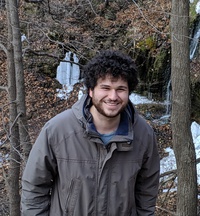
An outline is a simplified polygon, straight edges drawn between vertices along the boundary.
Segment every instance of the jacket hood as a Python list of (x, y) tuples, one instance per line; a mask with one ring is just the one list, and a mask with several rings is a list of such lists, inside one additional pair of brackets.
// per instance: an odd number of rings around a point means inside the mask
[[(91, 102), (91, 98), (87, 94), (82, 96), (82, 98), (73, 105), (72, 108), (74, 114), (82, 126), (85, 130), (85, 133), (91, 137), (100, 139), (99, 137), (99, 133), (97, 132), (92, 120), (92, 116), (89, 110), (92, 104)], [(129, 101), (128, 105), (124, 111), (121, 115), (121, 118), (120, 123), (115, 136), (113, 137), (111, 141), (113, 142), (120, 143), (118, 142), (125, 143), (131, 143), (131, 140), (133, 140), (134, 134), (133, 130), (134, 116), (135, 111), (133, 106), (131, 102)]]
[[(90, 106), (91, 108), (92, 102), (91, 104), (91, 99), (88, 94), (84, 94), (81, 98), (81, 99), (76, 102), (72, 107), (72, 109), (75, 115), (80, 122), (85, 123), (90, 120), (91, 116), (92, 117), (89, 111)], [(133, 105), (129, 99), (129, 102), (127, 108), (126, 107), (125, 111), (130, 119), (131, 119), (131, 122), (134, 123), (134, 113), (136, 112)]]

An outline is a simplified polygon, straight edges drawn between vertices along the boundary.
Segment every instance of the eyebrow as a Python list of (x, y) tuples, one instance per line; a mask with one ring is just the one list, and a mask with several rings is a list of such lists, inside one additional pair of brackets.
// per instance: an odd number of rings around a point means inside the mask
[[(117, 86), (117, 89), (121, 88), (125, 89), (129, 89), (128, 88), (127, 86), (120, 85), (122, 86)], [(100, 84), (100, 87), (110, 87), (110, 85), (104, 84)]]

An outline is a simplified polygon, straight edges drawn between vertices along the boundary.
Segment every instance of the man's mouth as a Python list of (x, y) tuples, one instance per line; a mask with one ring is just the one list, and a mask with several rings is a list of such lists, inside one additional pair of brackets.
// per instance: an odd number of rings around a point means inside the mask
[(119, 105), (119, 102), (105, 102), (105, 104), (109, 106), (114, 106), (112, 107), (117, 106)]

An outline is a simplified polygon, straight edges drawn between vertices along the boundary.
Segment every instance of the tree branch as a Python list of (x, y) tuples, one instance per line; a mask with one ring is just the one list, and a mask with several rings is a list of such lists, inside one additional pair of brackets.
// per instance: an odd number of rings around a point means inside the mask
[(8, 87), (6, 86), (0, 86), (0, 90), (5, 91), (9, 92), (8, 91)]
[(57, 59), (58, 60), (64, 62), (70, 62), (71, 64), (75, 64), (81, 66), (82, 66), (82, 65), (73, 61), (70, 61), (64, 60), (59, 57), (58, 56), (46, 53), (47, 52), (33, 51), (32, 49), (28, 49), (27, 47), (27, 52), (31, 53), (38, 56), (46, 56)]
[[(175, 170), (172, 170), (165, 172), (161, 174), (160, 173), (160, 178), (164, 177), (165, 176), (173, 174), (177, 174), (177, 169), (173, 169)], [(196, 164), (200, 163), (200, 158), (197, 158), (196, 160)]]
[(88, 0), (88, 2), (93, 12), (96, 16), (98, 16), (94, 9), (90, 0)]
[(0, 44), (0, 47), (5, 53), (7, 57), (7, 50), (5, 46), (1, 43)]
[(177, 216), (177, 214), (171, 211), (161, 207), (157, 206), (155, 207), (160, 210), (166, 212), (171, 214), (169, 215), (176, 216)]
[(160, 173), (160, 178), (164, 177), (168, 175), (176, 174), (177, 173), (177, 169), (173, 169), (175, 170), (172, 170), (165, 172), (161, 174)]
[(136, 2), (135, 0), (132, 0), (134, 4), (135, 4), (139, 11), (141, 15), (144, 19), (155, 31), (155, 32), (159, 32), (158, 33), (166, 35), (170, 35), (170, 33), (164, 33), (160, 31), (159, 30), (159, 29), (154, 26), (148, 19), (149, 18), (146, 18), (140, 7)]

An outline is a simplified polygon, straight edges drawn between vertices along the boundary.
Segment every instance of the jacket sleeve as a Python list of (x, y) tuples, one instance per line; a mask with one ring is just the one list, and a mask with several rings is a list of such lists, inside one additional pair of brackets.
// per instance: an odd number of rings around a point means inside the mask
[(155, 212), (156, 198), (157, 198), (159, 182), (160, 166), (160, 160), (157, 147), (156, 139), (152, 128), (152, 134), (149, 134), (147, 142), (148, 142), (148, 145), (146, 153), (143, 160), (143, 164), (136, 181), (136, 200), (137, 216), (154, 216)]
[(22, 183), (21, 206), (21, 216), (35, 215), (40, 216), (45, 216), (49, 215), (50, 203), (50, 194), (53, 181), (56, 171), (56, 162), (54, 158), (53, 152), (49, 141), (47, 130), (43, 128), (34, 145), (30, 153), (24, 172), (22, 178)]

